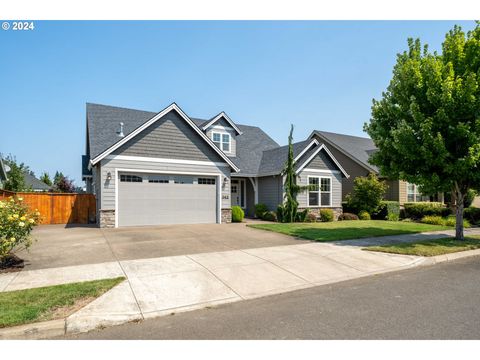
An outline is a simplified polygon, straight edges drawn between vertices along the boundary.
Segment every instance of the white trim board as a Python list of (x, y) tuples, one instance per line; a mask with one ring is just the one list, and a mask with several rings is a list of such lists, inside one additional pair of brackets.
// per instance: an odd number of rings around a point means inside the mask
[(294, 162), (298, 161), (313, 145), (319, 145), (319, 142), (315, 139), (313, 139), (299, 154), (295, 157)]
[(242, 132), (228, 116), (223, 110), (222, 112), (217, 115), (211, 119), (208, 123), (203, 126), (202, 125), (202, 130), (207, 130), (207, 129), (221, 118), (223, 117), (232, 127), (240, 136), (242, 134)]
[[(312, 178), (318, 178), (319, 180), (319, 192), (318, 190), (319, 198), (319, 205), (310, 205), (310, 201), (309, 196), (310, 190), (307, 191), (306, 201), (307, 205), (307, 207), (312, 208), (333, 207), (333, 180), (331, 176), (311, 175), (307, 175), (307, 186), (309, 186), (309, 179)], [(322, 195), (321, 186), (321, 180), (322, 178), (329, 179), (330, 181), (330, 197), (329, 195), (330, 204), (328, 205), (322, 205), (321, 202), (321, 193)]]
[(222, 178), (223, 174), (202, 173), (196, 172), (171, 171), (159, 170), (128, 169), (124, 168), (115, 168), (115, 186), (114, 190), (115, 196), (115, 228), (118, 228), (118, 196), (119, 178), (118, 176), (119, 172), (126, 172), (149, 173), (161, 173), (165, 174), (186, 175), (190, 175), (197, 176), (195, 175), (206, 176), (215, 176), (217, 179), (217, 223), (221, 225), (221, 212), (222, 208), (221, 204), (222, 198), (222, 193), (221, 189), (222, 183)]
[(296, 171), (296, 174), (299, 174), (302, 170), (304, 168), (315, 158), (322, 149), (324, 149), (332, 160), (340, 170), (345, 177), (347, 178), (351, 177), (349, 175), (338, 162), (331, 152), (328, 149), (325, 145), (326, 144), (321, 144), (308, 159), (304, 162), (300, 166)]
[(240, 170), (228, 157), (224, 152), (217, 148), (215, 144), (207, 137), (205, 133), (200, 130), (193, 122), (180, 108), (176, 103), (172, 103), (172, 104), (161, 111), (149, 120), (143, 124), (126, 136), (111, 146), (99, 155), (90, 161), (91, 165), (94, 165), (100, 161), (112, 152), (130, 140), (138, 134), (149, 127), (172, 110), (175, 110), (217, 153), (229, 164), (234, 171), (238, 172)]
[(109, 155), (104, 158), (110, 160), (124, 160), (131, 161), (152, 162), (159, 163), (176, 164), (199, 165), (212, 166), (223, 167), (227, 167), (229, 164), (224, 163), (205, 161), (189, 160), (177, 159), (163, 158), (141, 157), (136, 156), (114, 155)]

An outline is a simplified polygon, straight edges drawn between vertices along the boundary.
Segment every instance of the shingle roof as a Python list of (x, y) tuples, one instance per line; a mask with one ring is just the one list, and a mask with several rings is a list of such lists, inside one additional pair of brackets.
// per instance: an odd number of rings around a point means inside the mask
[[(87, 103), (87, 115), (88, 143), (90, 151), (89, 158), (93, 159), (115, 143), (120, 139), (116, 133), (119, 129), (119, 123), (124, 122), (124, 135), (126, 136), (131, 132), (156, 115), (157, 113), (97, 104)], [(262, 157), (263, 151), (278, 147), (279, 145), (258, 127), (245, 125), (236, 124), (243, 133), (236, 138), (237, 142), (237, 147), (236, 156), (230, 158), (241, 171), (235, 174), (241, 175), (249, 175), (253, 176), (257, 174)], [(210, 121), (206, 119), (190, 118), (199, 128)]]
[(314, 132), (325, 139), (330, 143), (331, 143), (349, 156), (369, 169), (378, 173), (378, 168), (368, 162), (370, 155), (377, 150), (372, 139), (348, 135), (315, 130)]
[(38, 179), (34, 176), (29, 173), (24, 173), (24, 177), (25, 185), (27, 188), (31, 188), (33, 190), (47, 191), (51, 189), (51, 187)]
[[(262, 176), (270, 175), (275, 174), (279, 174), (283, 170), (288, 154), (288, 145), (280, 147), (263, 152), (263, 156), (260, 164), (258, 173)], [(293, 144), (293, 149), (294, 157), (301, 153), (304, 148), (312, 141), (310, 140), (305, 140)]]

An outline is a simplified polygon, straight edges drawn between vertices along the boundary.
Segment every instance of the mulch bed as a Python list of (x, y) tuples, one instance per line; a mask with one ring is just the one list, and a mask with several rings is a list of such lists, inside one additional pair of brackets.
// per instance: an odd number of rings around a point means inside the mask
[(19, 258), (15, 255), (9, 255), (9, 256), (5, 258), (1, 263), (0, 261), (0, 273), (16, 272), (21, 271), (24, 267), (24, 260)]

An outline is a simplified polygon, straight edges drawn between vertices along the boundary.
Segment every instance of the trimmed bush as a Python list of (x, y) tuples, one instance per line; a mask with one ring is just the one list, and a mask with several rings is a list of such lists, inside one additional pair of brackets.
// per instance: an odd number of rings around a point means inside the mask
[(428, 216), (424, 216), (421, 220), (422, 223), (433, 225), (445, 225), (445, 219), (440, 216), (434, 215), (426, 215)]
[(376, 213), (371, 216), (374, 219), (381, 220), (398, 221), (400, 217), (400, 205), (398, 201), (382, 201), (380, 205), (379, 209)]
[(267, 211), (269, 212), (264, 213), (263, 218), (263, 220), (269, 221), (273, 221), (276, 222), (277, 220), (277, 216), (276, 212), (272, 211)]
[(465, 219), (474, 224), (479, 224), (480, 222), (480, 208), (474, 207), (469, 207), (464, 210), (464, 215)]
[(358, 216), (360, 220), (371, 220), (371, 216), (370, 215), (367, 211), (363, 210), (359, 212)]
[(316, 222), (317, 220), (317, 218), (315, 214), (313, 213), (308, 213), (306, 216), (304, 221), (306, 222), (313, 223), (311, 222)]
[(356, 215), (352, 213), (344, 213), (340, 215), (338, 219), (339, 221), (344, 220), (359, 220), (359, 217)]
[(263, 218), (263, 215), (267, 212), (269, 211), (267, 206), (266, 205), (262, 203), (259, 203), (255, 205), (255, 216), (259, 218)]
[(332, 209), (320, 209), (320, 218), (322, 222), (330, 222), (334, 221), (334, 213)]
[(451, 214), (451, 209), (444, 206), (444, 204), (437, 202), (418, 202), (414, 203), (404, 203), (405, 212), (405, 216), (410, 218), (417, 219), (421, 219), (426, 216), (436, 216), (445, 217)]
[(232, 222), (242, 222), (244, 218), (244, 213), (243, 209), (239, 206), (233, 206), (232, 209)]

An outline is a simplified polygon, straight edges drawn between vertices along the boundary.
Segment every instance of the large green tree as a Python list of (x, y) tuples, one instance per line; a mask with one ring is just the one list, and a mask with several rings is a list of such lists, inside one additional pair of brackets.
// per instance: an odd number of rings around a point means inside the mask
[(371, 137), (378, 148), (378, 152), (373, 154), (371, 161), (380, 168), (383, 175), (404, 180), (420, 185), (421, 191), (427, 193), (442, 191), (451, 191), (456, 200), (456, 239), (463, 239), (463, 201), (468, 189), (480, 189), (480, 27), (478, 22), (476, 28), (466, 34), (457, 26), (447, 33), (440, 53), (428, 51), (428, 45), (422, 46), (420, 40), (408, 39), (408, 50), (398, 55), (393, 71), (393, 77), (387, 89), (382, 95), (382, 99), (373, 101), (372, 112), (370, 123), (365, 125), (365, 129)]

